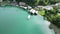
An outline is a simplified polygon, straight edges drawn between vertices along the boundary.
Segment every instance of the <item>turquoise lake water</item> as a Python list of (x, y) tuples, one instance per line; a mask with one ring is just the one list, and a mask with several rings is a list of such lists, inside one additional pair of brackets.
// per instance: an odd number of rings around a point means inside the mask
[(54, 34), (54, 32), (50, 29), (49, 28), (47, 23), (46, 20), (44, 20), (42, 16), (36, 15), (38, 16), (30, 16), (32, 17), (28, 20), (27, 18), (29, 14), (28, 14), (27, 10), (21, 9), (23, 8), (12, 7), (6, 6), (8, 7), (0, 7), (0, 34)]

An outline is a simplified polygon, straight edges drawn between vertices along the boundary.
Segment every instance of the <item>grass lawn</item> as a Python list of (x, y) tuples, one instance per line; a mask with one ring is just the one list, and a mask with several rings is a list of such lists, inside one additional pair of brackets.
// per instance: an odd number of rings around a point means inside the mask
[(45, 16), (45, 10), (42, 10), (38, 12), (39, 14), (43, 16), (44, 14)]

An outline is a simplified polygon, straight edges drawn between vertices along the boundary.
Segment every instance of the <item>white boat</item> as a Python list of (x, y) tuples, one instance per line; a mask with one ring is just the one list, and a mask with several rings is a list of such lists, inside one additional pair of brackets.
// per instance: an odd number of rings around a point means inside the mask
[(30, 15), (29, 14), (27, 18), (30, 19)]
[(32, 9), (29, 11), (34, 14), (36, 12), (34, 11), (36, 10)]
[(33, 9), (31, 9), (30, 12), (34, 14), (35, 12), (37, 14), (39, 12)]
[(27, 9), (27, 7), (22, 7), (25, 9)]

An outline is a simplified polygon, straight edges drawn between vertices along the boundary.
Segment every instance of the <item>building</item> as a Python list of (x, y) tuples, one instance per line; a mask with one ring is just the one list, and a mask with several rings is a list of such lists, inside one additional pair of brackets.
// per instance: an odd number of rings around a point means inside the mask
[(0, 0), (1, 3), (3, 0)]
[(25, 3), (23, 2), (19, 2), (19, 5), (25, 5)]

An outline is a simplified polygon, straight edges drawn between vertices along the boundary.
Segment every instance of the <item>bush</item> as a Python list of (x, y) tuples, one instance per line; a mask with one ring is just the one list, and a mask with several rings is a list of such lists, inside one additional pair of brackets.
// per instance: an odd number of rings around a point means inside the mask
[(44, 10), (40, 8), (38, 13), (43, 16), (45, 15), (45, 10)]

